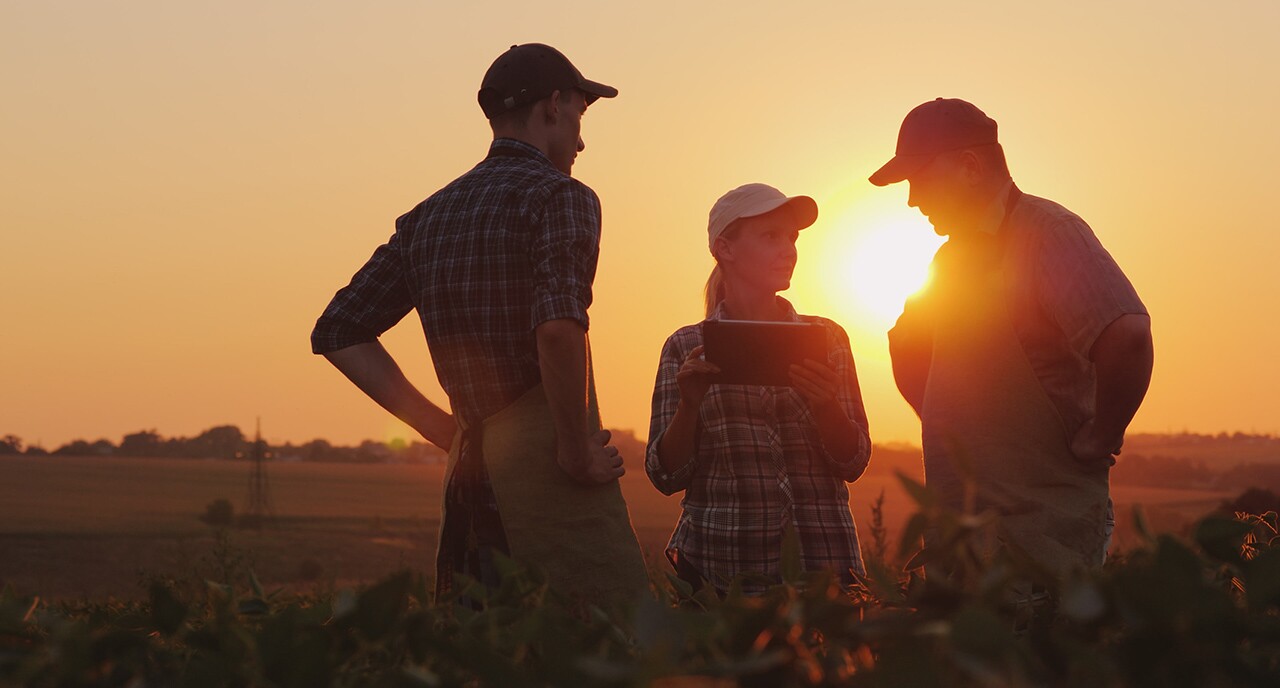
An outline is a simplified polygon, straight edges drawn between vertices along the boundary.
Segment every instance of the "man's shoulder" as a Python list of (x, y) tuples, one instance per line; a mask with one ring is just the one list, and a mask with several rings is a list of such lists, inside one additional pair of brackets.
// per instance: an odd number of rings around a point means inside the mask
[(559, 194), (574, 195), (595, 206), (599, 206), (598, 196), (588, 185), (538, 160), (499, 157), (488, 158), (426, 200), (464, 195), (498, 196), (507, 200), (533, 205), (538, 205)]
[(558, 194), (570, 194), (599, 211), (600, 203), (597, 194), (583, 182), (533, 161), (509, 158), (489, 158), (434, 192), (401, 216), (397, 223), (400, 228), (415, 226), (428, 217), (441, 212), (452, 214), (461, 209), (475, 210), (482, 206), (507, 208), (536, 213), (550, 199)]
[(1049, 199), (1028, 194), (1023, 194), (1014, 215), (1019, 224), (1041, 230), (1058, 231), (1068, 228), (1088, 227), (1087, 223), (1077, 214), (1058, 203)]

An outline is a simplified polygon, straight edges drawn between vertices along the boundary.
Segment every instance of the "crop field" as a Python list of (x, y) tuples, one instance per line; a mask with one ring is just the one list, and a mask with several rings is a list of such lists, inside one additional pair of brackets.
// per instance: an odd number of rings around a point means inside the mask
[[(146, 595), (142, 583), (152, 576), (202, 575), (213, 579), (232, 570), (253, 570), (265, 586), (322, 590), (374, 581), (406, 566), (430, 572), (440, 514), (443, 467), (436, 465), (272, 463), (267, 466), (275, 519), (263, 530), (231, 529), (222, 540), (200, 518), (210, 501), (228, 499), (239, 514), (247, 503), (250, 465), (243, 462), (50, 456), (0, 458), (0, 582), (20, 593), (55, 598), (135, 598)], [(1154, 530), (1179, 533), (1230, 494), (1211, 491), (1121, 487), (1114, 490), (1118, 519), (1116, 546), (1124, 549), (1134, 543), (1131, 510), (1141, 504)], [(639, 539), (653, 561), (661, 562), (663, 545), (679, 513), (679, 497), (663, 497), (650, 486), (637, 462), (632, 462), (622, 483)], [(893, 476), (874, 472), (851, 486), (851, 505), (865, 544), (869, 541), (870, 504), (884, 491), (884, 516), (892, 544), (913, 506)]]

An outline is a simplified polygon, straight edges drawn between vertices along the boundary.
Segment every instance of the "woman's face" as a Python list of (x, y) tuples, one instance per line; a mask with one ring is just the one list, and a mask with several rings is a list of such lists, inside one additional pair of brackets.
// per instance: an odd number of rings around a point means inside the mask
[(788, 289), (797, 260), (796, 241), (799, 233), (789, 216), (784, 212), (775, 211), (764, 215), (737, 220), (726, 238), (717, 239), (717, 254), (727, 279), (736, 281), (759, 290), (774, 293)]

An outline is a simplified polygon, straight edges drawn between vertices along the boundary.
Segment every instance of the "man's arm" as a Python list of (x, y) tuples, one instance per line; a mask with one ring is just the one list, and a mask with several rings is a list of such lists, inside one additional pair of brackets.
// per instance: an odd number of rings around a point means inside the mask
[(445, 450), (449, 451), (456, 428), (452, 415), (429, 401), (405, 376), (393, 358), (377, 340), (323, 353), (325, 357), (362, 391), (381, 406), (411, 427), (431, 443)]
[(1077, 434), (1072, 443), (1072, 449), (1077, 458), (1087, 464), (1107, 465), (1112, 462), (1112, 455), (1119, 453), (1127, 426), (1137, 411), (1149, 387), (1154, 358), (1150, 318), (1144, 314), (1127, 314), (1119, 317), (1104, 329), (1091, 348), (1089, 357), (1095, 368), (1097, 382), (1095, 417), (1086, 423)]
[(573, 319), (561, 318), (540, 323), (535, 329), (542, 382), (550, 407), (557, 438), (557, 462), (569, 476), (581, 482), (600, 484), (612, 481), (625, 474), (617, 448), (607, 445), (611, 434), (605, 429), (589, 437), (587, 427), (586, 332), (581, 323)]
[(901, 315), (894, 326), (888, 333), (889, 348), (892, 370), (897, 388), (919, 417), (922, 413), (923, 402), (932, 358), (932, 331), (923, 314), (921, 305), (913, 300), (908, 300)]

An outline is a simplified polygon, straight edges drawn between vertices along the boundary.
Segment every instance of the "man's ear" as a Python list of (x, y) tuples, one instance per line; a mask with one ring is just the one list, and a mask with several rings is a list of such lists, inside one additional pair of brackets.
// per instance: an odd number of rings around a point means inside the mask
[(972, 186), (981, 183), (984, 178), (985, 172), (983, 162), (973, 150), (965, 150), (961, 152), (959, 160), (960, 168), (966, 182)]
[(561, 90), (555, 90), (547, 97), (542, 101), (546, 104), (545, 117), (548, 123), (553, 123), (560, 116), (561, 106)]

